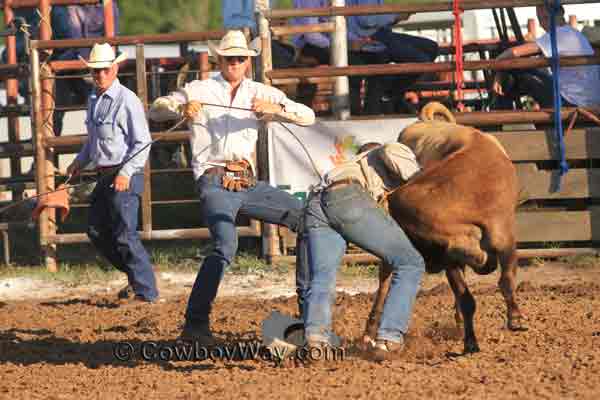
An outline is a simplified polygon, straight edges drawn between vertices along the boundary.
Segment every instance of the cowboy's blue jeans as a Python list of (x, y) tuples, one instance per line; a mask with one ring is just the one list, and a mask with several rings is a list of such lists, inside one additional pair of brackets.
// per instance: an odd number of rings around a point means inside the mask
[(135, 294), (141, 296), (146, 300), (151, 301), (159, 297), (154, 273), (149, 256), (142, 243), (137, 232), (139, 204), (144, 182), (142, 174), (134, 174), (130, 179), (130, 190), (122, 192), (116, 192), (111, 186), (113, 181), (111, 176), (101, 177), (92, 194), (89, 213), (87, 234), (94, 246), (113, 266), (126, 274)]
[(331, 311), (335, 298), (336, 273), (346, 249), (347, 242), (351, 242), (379, 257), (393, 267), (391, 287), (385, 302), (381, 321), (377, 333), (378, 339), (400, 342), (407, 330), (417, 291), (425, 266), (423, 258), (413, 246), (404, 232), (396, 222), (377, 205), (370, 195), (357, 185), (350, 185), (323, 191), (312, 195), (308, 202), (305, 218), (305, 227), (308, 244), (308, 259), (311, 277), (304, 316), (306, 338), (311, 341), (329, 342), (331, 335)]
[[(188, 303), (186, 313), (186, 326), (195, 326), (208, 323), (212, 304), (215, 298), (226, 267), (231, 263), (237, 251), (238, 241), (235, 221), (239, 211), (247, 216), (264, 222), (286, 226), (294, 232), (298, 231), (303, 209), (303, 202), (285, 191), (271, 186), (267, 182), (258, 181), (254, 187), (244, 191), (228, 191), (221, 186), (221, 175), (203, 175), (198, 179), (197, 184), (203, 217), (207, 224), (215, 247), (204, 260), (196, 278)], [(308, 268), (305, 262), (302, 235), (298, 235), (299, 240), (298, 247), (297, 268), (299, 305), (301, 306), (307, 282), (306, 275)]]

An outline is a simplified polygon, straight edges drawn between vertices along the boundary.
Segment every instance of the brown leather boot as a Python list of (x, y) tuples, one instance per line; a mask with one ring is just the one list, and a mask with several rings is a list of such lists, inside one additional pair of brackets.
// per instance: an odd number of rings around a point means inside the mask
[(382, 362), (382, 361), (396, 359), (400, 355), (404, 348), (404, 342), (395, 342), (384, 340), (377, 339), (375, 343), (369, 350), (369, 358), (373, 360), (373, 361)]

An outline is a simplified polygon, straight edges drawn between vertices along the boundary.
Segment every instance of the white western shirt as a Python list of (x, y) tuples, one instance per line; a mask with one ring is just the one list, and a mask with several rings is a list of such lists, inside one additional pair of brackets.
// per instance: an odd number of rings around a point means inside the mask
[[(218, 161), (227, 160), (247, 160), (255, 171), (254, 156), (258, 134), (258, 129), (261, 123), (254, 112), (204, 105), (191, 124), (192, 135), (190, 141), (192, 153), (192, 163), (194, 178), (198, 179), (206, 169), (216, 165), (223, 165)], [(182, 88), (166, 96), (156, 99), (149, 111), (150, 118), (159, 121), (181, 117), (180, 106), (192, 100), (200, 102), (250, 109), (254, 98), (265, 100), (275, 104), (279, 104), (284, 108), (284, 112), (278, 115), (279, 119), (286, 122), (293, 122), (299, 125), (310, 125), (314, 123), (315, 117), (313, 110), (306, 106), (292, 101), (280, 90), (249, 79), (243, 79), (233, 99), (231, 97), (231, 86), (220, 74), (213, 78), (200, 81), (196, 80), (187, 84)]]

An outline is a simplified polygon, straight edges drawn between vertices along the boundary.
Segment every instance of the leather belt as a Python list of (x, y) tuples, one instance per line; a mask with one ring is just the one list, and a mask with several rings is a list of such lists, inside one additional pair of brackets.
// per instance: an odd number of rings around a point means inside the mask
[[(232, 175), (236, 177), (246, 177), (244, 178), (254, 177), (252, 169), (248, 163), (247, 168), (241, 171), (234, 171), (236, 172), (229, 171), (223, 166), (216, 166), (208, 168), (204, 171), (203, 175)], [(226, 163), (230, 161), (222, 161), (224, 163)]]
[(96, 167), (95, 172), (99, 175), (104, 175), (111, 174), (116, 172), (120, 165), (118, 163), (117, 165), (109, 166), (104, 166)]
[(361, 187), (362, 189), (363, 185), (358, 179), (352, 178), (345, 178), (336, 181), (330, 184), (325, 190), (329, 190), (342, 188), (350, 185), (355, 184)]
[(209, 168), (208, 168), (204, 171), (203, 175), (224, 175), (225, 173), (225, 167), (221, 166), (217, 166)]

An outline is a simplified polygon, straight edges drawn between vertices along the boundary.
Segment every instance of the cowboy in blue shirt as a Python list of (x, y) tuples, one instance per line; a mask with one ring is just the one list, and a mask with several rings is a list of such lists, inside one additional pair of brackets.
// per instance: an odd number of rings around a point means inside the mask
[(108, 43), (93, 45), (89, 61), (83, 60), (91, 70), (96, 90), (89, 96), (86, 120), (88, 139), (79, 153), (67, 170), (67, 175), (75, 175), (88, 164), (93, 163), (99, 176), (99, 180), (91, 196), (88, 226), (88, 236), (98, 251), (118, 269), (127, 274), (129, 286), (118, 293), (120, 298), (127, 297), (131, 289), (135, 294), (135, 300), (150, 302), (156, 301), (158, 294), (154, 273), (149, 257), (141, 242), (137, 230), (139, 202), (143, 189), (143, 169), (149, 155), (151, 138), (142, 103), (134, 93), (121, 84), (117, 78), (118, 63), (125, 58), (123, 54), (116, 58), (113, 50)]

